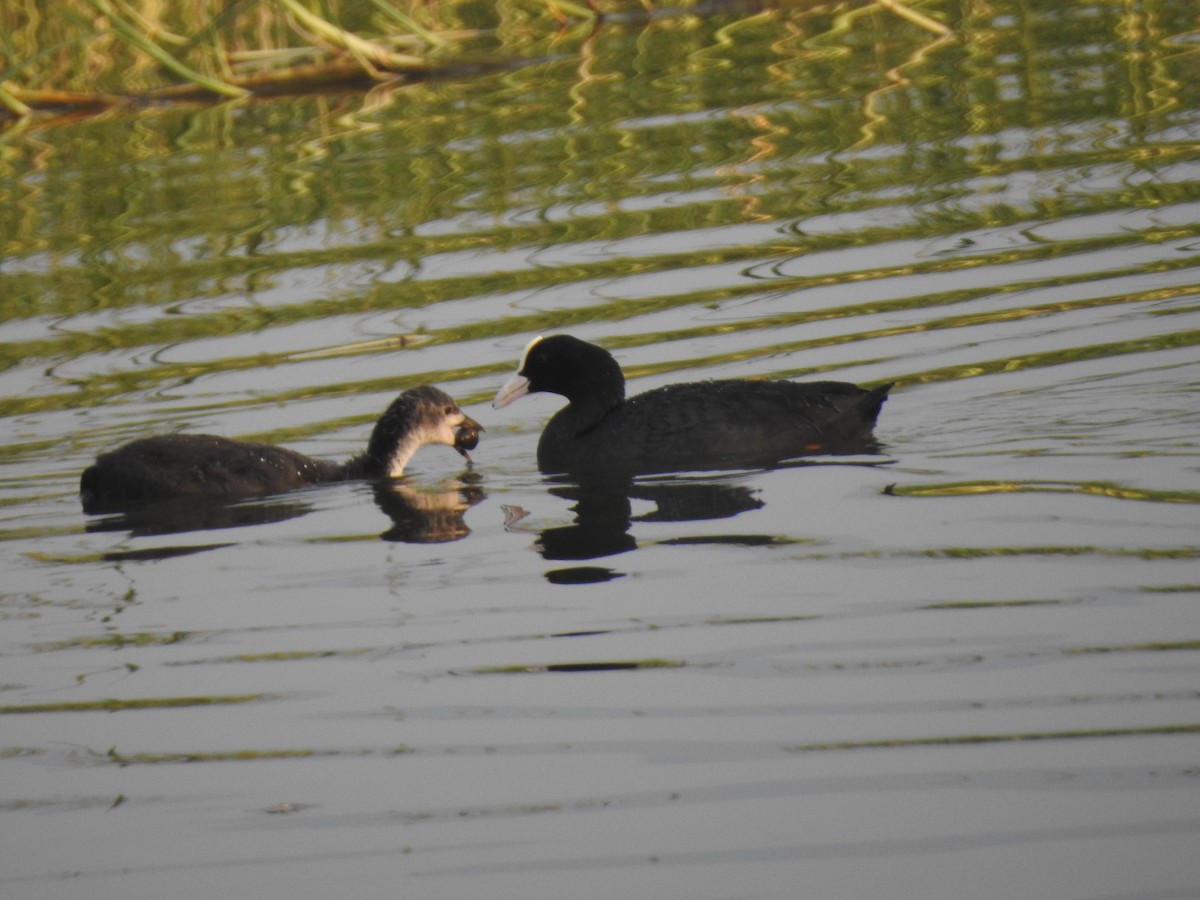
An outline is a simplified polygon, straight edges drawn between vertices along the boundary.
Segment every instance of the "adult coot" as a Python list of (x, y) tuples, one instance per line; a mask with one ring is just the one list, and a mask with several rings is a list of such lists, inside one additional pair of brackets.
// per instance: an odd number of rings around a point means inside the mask
[(469, 460), (468, 450), (475, 448), (482, 426), (465, 415), (450, 396), (436, 387), (424, 385), (406, 391), (391, 403), (373, 429), (366, 452), (342, 464), (315, 459), (282, 447), (202, 434), (168, 434), (139, 439), (102, 455), (81, 475), (80, 490), (85, 511), (94, 512), (119, 509), (140, 502), (185, 496), (232, 498), (278, 493), (323, 482), (398, 477), (417, 450), (427, 444), (448, 444)]
[(615, 470), (646, 473), (769, 463), (804, 454), (850, 452), (873, 449), (872, 429), (891, 384), (867, 390), (850, 383), (729, 380), (674, 384), (625, 399), (625, 378), (616, 360), (604, 349), (567, 335), (534, 338), (525, 350), (517, 372), (498, 392), (492, 406), (499, 409), (529, 392), (559, 393), (570, 402), (546, 424), (538, 445), (538, 464), (544, 472)]

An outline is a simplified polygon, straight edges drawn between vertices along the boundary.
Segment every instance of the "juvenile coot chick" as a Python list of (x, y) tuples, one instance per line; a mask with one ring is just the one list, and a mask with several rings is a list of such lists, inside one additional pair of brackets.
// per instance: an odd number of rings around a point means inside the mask
[(397, 478), (416, 451), (425, 444), (447, 444), (469, 460), (468, 450), (475, 448), (482, 426), (465, 415), (450, 396), (436, 387), (424, 385), (406, 391), (391, 403), (373, 429), (366, 452), (344, 463), (319, 460), (282, 447), (203, 434), (167, 434), (136, 440), (103, 455), (81, 475), (80, 489), (85, 512), (106, 511), (145, 501), (184, 496), (235, 498), (277, 493), (319, 483), (355, 479)]
[(499, 409), (529, 392), (551, 392), (565, 396), (570, 403), (551, 418), (540, 437), (537, 454), (539, 468), (550, 473), (616, 469), (644, 473), (768, 463), (803, 454), (862, 451), (873, 447), (872, 428), (892, 384), (868, 390), (849, 383), (728, 380), (674, 384), (625, 399), (625, 378), (616, 360), (604, 349), (567, 335), (535, 338), (525, 350), (517, 372), (498, 392), (492, 406)]

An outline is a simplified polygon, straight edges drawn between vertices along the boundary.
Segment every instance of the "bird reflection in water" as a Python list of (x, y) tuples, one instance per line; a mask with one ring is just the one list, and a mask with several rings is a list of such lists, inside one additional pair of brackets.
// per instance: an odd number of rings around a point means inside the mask
[[(519, 525), (528, 513), (516, 507), (506, 507), (506, 527), (513, 531), (530, 531), (537, 534), (536, 550), (548, 561), (585, 561), (618, 555), (636, 549), (638, 541), (629, 531), (635, 522), (672, 522), (727, 519), (764, 506), (752, 487), (723, 480), (698, 481), (677, 479), (640, 482), (631, 477), (611, 476), (568, 481), (559, 476), (549, 493), (573, 502), (574, 521), (570, 524), (540, 528)], [(608, 568), (592, 566), (575, 566), (547, 571), (546, 578), (553, 583), (589, 583), (621, 577), (623, 573)], [(633, 500), (652, 502), (653, 510), (634, 516), (633, 510)]]
[(302, 499), (300, 494), (291, 494), (284, 498), (272, 498), (243, 501), (220, 498), (190, 497), (172, 497), (127, 504), (122, 508), (92, 515), (85, 528), (89, 532), (126, 532), (135, 537), (154, 536), (234, 528), (279, 522), (302, 516), (312, 511), (312, 504)]
[(429, 487), (415, 487), (402, 481), (380, 482), (373, 487), (377, 505), (393, 520), (393, 526), (381, 535), (383, 540), (410, 543), (436, 543), (460, 540), (471, 533), (465, 521), (465, 512), (485, 498), (478, 473), (466, 472), (457, 479)]
[[(751, 474), (744, 471), (737, 474), (675, 475), (649, 480), (610, 474), (569, 479), (565, 476), (552, 476), (550, 493), (572, 502), (573, 523), (540, 527), (526, 523), (528, 512), (518, 507), (505, 507), (507, 530), (537, 534), (535, 549), (548, 561), (586, 561), (619, 555), (638, 548), (637, 539), (629, 532), (635, 523), (727, 520), (765, 506), (756, 487), (744, 483)], [(595, 566), (576, 566), (546, 571), (546, 579), (554, 583), (589, 583), (623, 577), (621, 571)], [(734, 544), (757, 546), (776, 541), (775, 536), (732, 531), (663, 541), (676, 544)], [(776, 468), (807, 468), (828, 465), (879, 466), (889, 464), (890, 460), (844, 460), (834, 462), (795, 461)], [(633, 501), (650, 502), (654, 508), (634, 516)]]
[[(86, 526), (89, 532), (126, 532), (135, 537), (168, 535), (243, 527), (281, 522), (308, 514), (316, 508), (306, 497), (307, 492), (291, 492), (281, 497), (244, 500), (223, 500), (219, 498), (169, 498), (129, 505), (118, 512), (95, 517)], [(386, 542), (431, 543), (459, 540), (471, 533), (464, 519), (465, 512), (484, 498), (480, 475), (469, 469), (458, 476), (432, 485), (422, 485), (405, 478), (376, 481), (372, 488), (375, 502), (394, 524), (380, 536)], [(190, 547), (181, 550), (196, 552)]]

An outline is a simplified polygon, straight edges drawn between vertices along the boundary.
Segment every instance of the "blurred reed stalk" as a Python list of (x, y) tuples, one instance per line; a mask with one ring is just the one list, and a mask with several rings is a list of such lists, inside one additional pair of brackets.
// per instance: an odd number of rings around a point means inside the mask
[[(132, 102), (233, 99), (255, 95), (304, 92), (431, 75), (468, 66), (464, 43), (506, 22), (542, 31), (563, 28), (573, 22), (589, 27), (624, 5), (645, 16), (654, 0), (607, 0), (604, 8), (594, 0), (494, 0), (481, 18), (479, 8), (461, 0), (197, 0), (183, 4), (160, 0), (56, 0), (51, 16), (42, 0), (8, 0), (0, 9), (0, 113), (22, 118), (43, 109), (95, 110)], [(832, 3), (782, 0), (782, 6), (831, 7), (857, 11), (883, 10), (942, 37), (950, 29), (898, 0), (836, 0)], [(746, 0), (672, 0), (672, 9), (717, 10)], [(780, 0), (763, 0), (777, 7)]]

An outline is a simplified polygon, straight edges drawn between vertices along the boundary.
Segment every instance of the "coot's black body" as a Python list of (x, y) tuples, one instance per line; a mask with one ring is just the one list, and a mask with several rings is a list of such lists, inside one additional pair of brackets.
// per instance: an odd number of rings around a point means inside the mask
[(402, 393), (387, 409), (374, 428), (366, 452), (344, 463), (313, 459), (295, 451), (269, 444), (239, 441), (207, 434), (166, 434), (136, 440), (101, 456), (81, 476), (80, 489), (85, 512), (116, 510), (147, 501), (177, 497), (238, 498), (278, 493), (325, 482), (399, 477), (410, 458), (422, 445), (434, 443), (448, 444), (469, 460), (467, 450), (475, 448), (482, 426), (462, 413), (453, 399), (439, 388), (423, 385)]
[(625, 399), (625, 380), (618, 364), (606, 350), (566, 335), (537, 338), (527, 347), (517, 374), (499, 391), (493, 405), (500, 408), (528, 392), (544, 391), (564, 395), (570, 403), (549, 420), (538, 443), (538, 466), (547, 473), (616, 470), (645, 473), (764, 464), (806, 454), (858, 452), (874, 448), (872, 429), (891, 384), (867, 390), (849, 383), (728, 380), (674, 384)]

